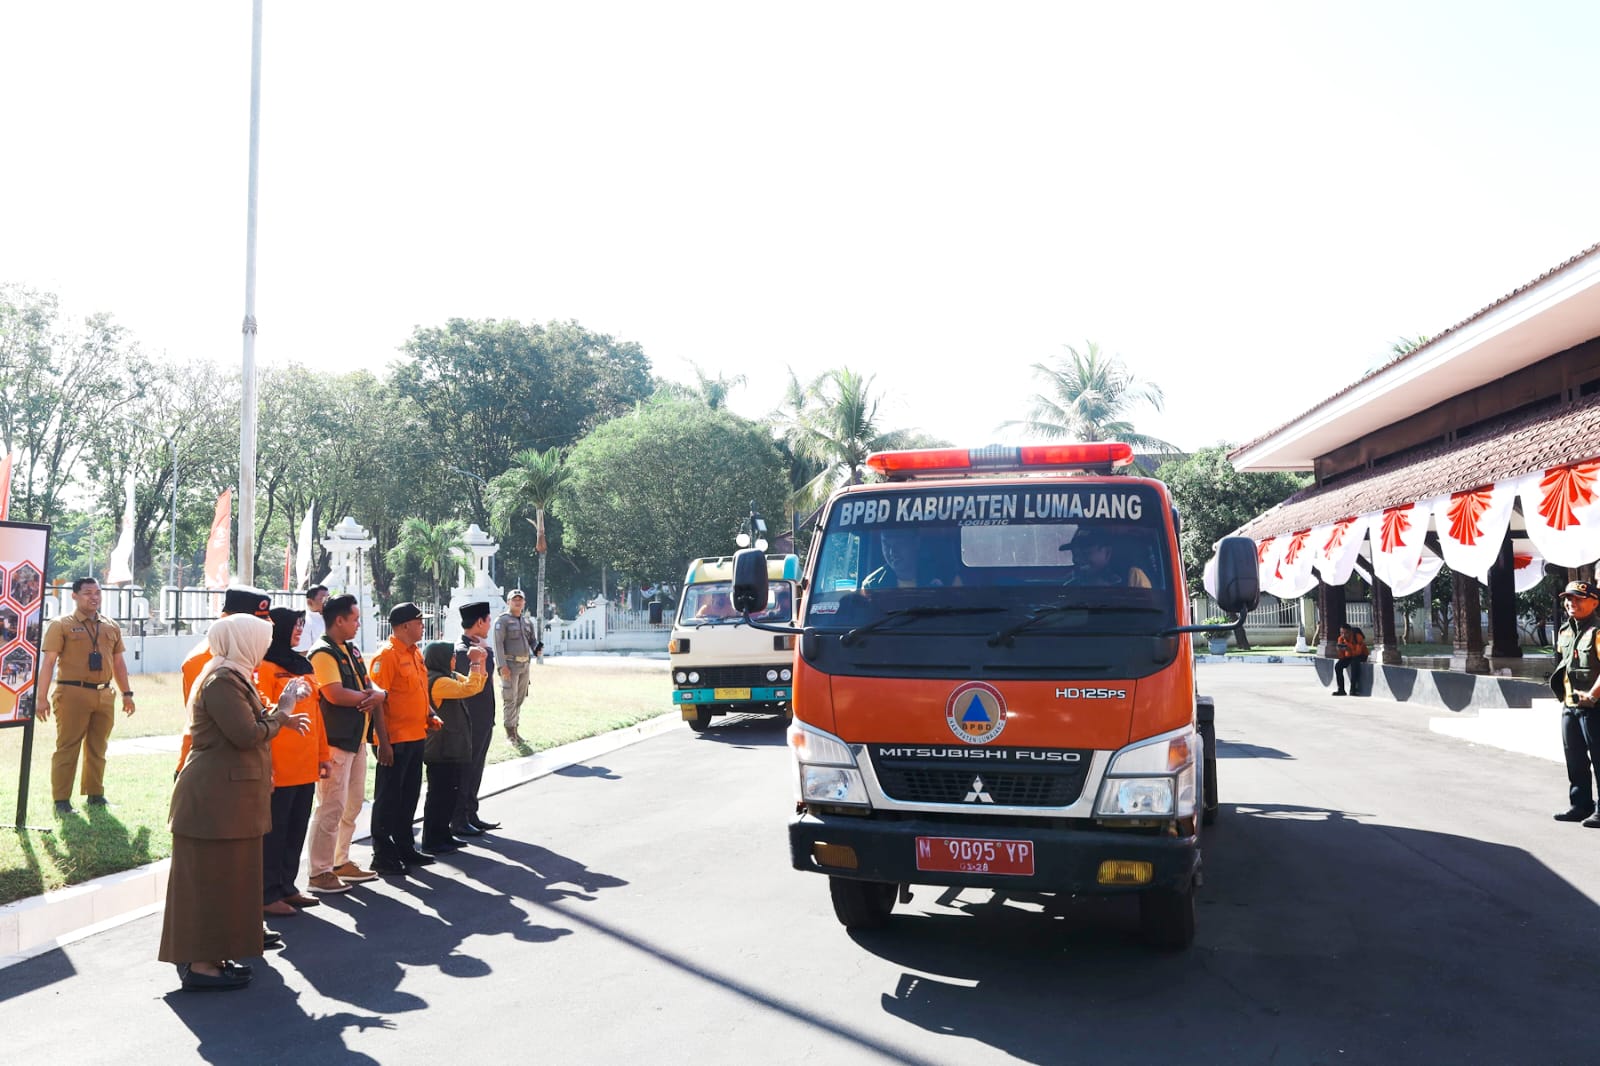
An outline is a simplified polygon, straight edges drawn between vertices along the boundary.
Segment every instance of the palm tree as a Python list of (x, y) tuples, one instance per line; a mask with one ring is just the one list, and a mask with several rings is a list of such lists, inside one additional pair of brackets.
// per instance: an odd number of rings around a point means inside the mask
[(697, 379), (693, 386), (658, 378), (655, 387), (655, 395), (671, 399), (702, 403), (712, 410), (725, 409), (729, 392), (748, 383), (745, 375), (726, 376), (719, 373), (716, 377), (709, 377), (702, 368), (691, 361), (690, 365)]
[[(515, 517), (524, 517), (537, 531), (536, 549), (538, 560), (534, 613), (537, 638), (542, 639), (543, 613), (547, 552), (545, 516), (562, 485), (569, 477), (564, 450), (557, 446), (544, 450), (526, 449), (514, 455), (512, 466), (490, 482), (491, 519), (502, 536), (506, 535)], [(528, 509), (534, 511), (534, 517), (528, 518), (525, 513)]]
[(1046, 385), (1046, 391), (1034, 394), (1034, 405), (1027, 420), (1004, 422), (1001, 427), (1019, 427), (1038, 437), (1090, 442), (1118, 440), (1145, 450), (1172, 453), (1178, 450), (1163, 440), (1137, 432), (1127, 417), (1131, 408), (1144, 402), (1160, 413), (1165, 397), (1159, 385), (1143, 382), (1128, 370), (1119, 357), (1105, 355), (1092, 340), (1083, 352), (1065, 345), (1066, 353), (1047, 363), (1033, 363), (1032, 371)]
[(470, 569), (472, 565), (469, 548), (464, 540), (464, 529), (460, 520), (447, 520), (432, 524), (420, 518), (411, 517), (404, 520), (399, 529), (395, 545), (384, 556), (386, 564), (397, 571), (412, 563), (431, 579), (436, 610), (436, 628), (443, 608), (442, 580), (450, 567)]

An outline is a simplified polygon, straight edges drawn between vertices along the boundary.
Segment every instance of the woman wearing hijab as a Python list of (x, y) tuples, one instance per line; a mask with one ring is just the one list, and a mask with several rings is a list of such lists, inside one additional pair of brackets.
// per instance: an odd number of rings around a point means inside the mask
[[(298, 705), (311, 721), (306, 734), (281, 729), (271, 742), (272, 790), (270, 802), (271, 828), (263, 839), (263, 913), (280, 916), (297, 914), (299, 909), (319, 905), (321, 901), (300, 891), (296, 883), (318, 779), (328, 775), (330, 757), (318, 700), (308, 696)], [(282, 607), (271, 608), (272, 640), (257, 673), (258, 688), (266, 703), (275, 703), (292, 680), (302, 678), (315, 691), (314, 667), (296, 648), (303, 633), (305, 612)]]
[(287, 684), (274, 710), (265, 709), (252, 679), (273, 638), (270, 623), (249, 615), (231, 615), (214, 622), (207, 637), (212, 656), (193, 685), (189, 703), (191, 748), (179, 773), (169, 810), (173, 845), (159, 959), (176, 965), (185, 990), (228, 990), (242, 988), (251, 980), (251, 969), (232, 960), (259, 955), (263, 949), (263, 933), (257, 900), (262, 883), (262, 838), (270, 827), (271, 756), (268, 744), (283, 727), (305, 734), (310, 718), (293, 710), (310, 690), (299, 678)]
[(426, 646), (423, 657), (427, 672), (429, 706), (442, 724), (427, 736), (423, 753), (428, 785), (423, 817), (422, 850), (436, 854), (445, 854), (459, 850), (463, 846), (450, 829), (462, 776), (473, 750), (469, 711), (462, 701), (480, 692), (487, 680), (485, 649), (475, 645), (468, 653), (470, 667), (467, 676), (453, 673), (455, 647), (449, 642), (433, 642)]

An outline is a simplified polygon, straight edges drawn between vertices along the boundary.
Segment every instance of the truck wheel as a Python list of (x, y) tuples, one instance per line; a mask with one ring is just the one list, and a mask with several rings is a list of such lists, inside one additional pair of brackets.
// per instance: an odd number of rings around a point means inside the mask
[(883, 927), (890, 917), (898, 892), (897, 884), (853, 880), (839, 877), (829, 877), (830, 894), (835, 914), (840, 923), (848, 929), (875, 929)]
[(1195, 890), (1192, 884), (1183, 890), (1151, 890), (1140, 895), (1140, 930), (1145, 943), (1163, 950), (1184, 950), (1191, 946), (1195, 935)]
[(1217, 765), (1215, 727), (1210, 723), (1201, 723), (1200, 730), (1204, 745), (1204, 756), (1202, 768), (1202, 825), (1211, 825), (1216, 821), (1219, 810), (1218, 786), (1216, 772)]
[(711, 724), (713, 716), (711, 712), (703, 708), (698, 708), (693, 719), (688, 720), (689, 728), (698, 733), (705, 732)]
[(781, 718), (785, 725), (789, 725), (793, 723), (794, 719), (794, 711), (791, 703), (786, 703), (782, 705)]

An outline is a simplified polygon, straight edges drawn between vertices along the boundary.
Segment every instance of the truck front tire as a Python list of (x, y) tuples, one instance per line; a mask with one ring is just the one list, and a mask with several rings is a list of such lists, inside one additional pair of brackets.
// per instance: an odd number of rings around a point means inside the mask
[(862, 881), (830, 876), (829, 881), (830, 894), (835, 915), (843, 926), (853, 930), (882, 928), (888, 921), (898, 894), (898, 886), (893, 883)]
[(1195, 888), (1192, 883), (1183, 890), (1164, 889), (1147, 891), (1140, 895), (1140, 932), (1146, 943), (1161, 950), (1176, 951), (1189, 948), (1194, 941), (1196, 920), (1195, 907)]
[(698, 707), (693, 718), (687, 720), (690, 728), (697, 733), (703, 733), (710, 727), (713, 717), (712, 712), (704, 707)]

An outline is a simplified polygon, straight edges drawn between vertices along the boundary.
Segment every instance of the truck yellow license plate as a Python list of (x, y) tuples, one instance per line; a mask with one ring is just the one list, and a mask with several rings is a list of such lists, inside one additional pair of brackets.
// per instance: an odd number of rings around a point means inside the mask
[(751, 696), (751, 688), (714, 688), (713, 695), (715, 700), (749, 700)]
[(916, 869), (928, 871), (1029, 876), (1034, 875), (1034, 847), (1031, 841), (941, 837), (916, 837)]

